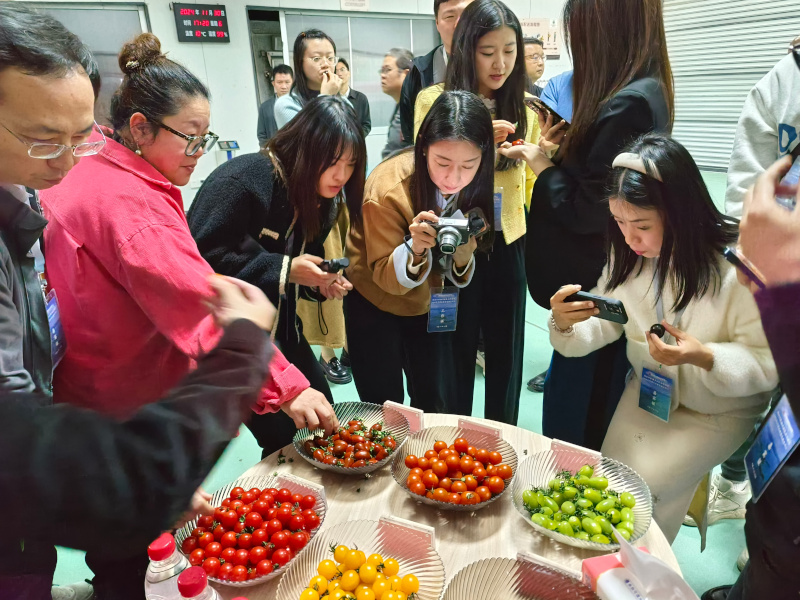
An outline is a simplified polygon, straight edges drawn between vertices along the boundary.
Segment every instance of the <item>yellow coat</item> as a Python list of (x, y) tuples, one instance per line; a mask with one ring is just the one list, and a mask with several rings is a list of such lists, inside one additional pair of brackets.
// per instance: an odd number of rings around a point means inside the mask
[[(503, 188), (503, 203), (501, 219), (504, 237), (507, 244), (514, 242), (526, 233), (525, 207), (529, 207), (533, 186), (536, 178), (530, 168), (521, 160), (517, 166), (506, 171), (496, 171), (494, 186)], [(422, 122), (435, 101), (444, 90), (444, 84), (437, 84), (421, 90), (416, 99), (414, 118), (414, 134), (415, 140)], [(540, 134), (540, 127), (535, 113), (526, 107), (527, 123), (526, 141), (532, 143), (538, 143)]]

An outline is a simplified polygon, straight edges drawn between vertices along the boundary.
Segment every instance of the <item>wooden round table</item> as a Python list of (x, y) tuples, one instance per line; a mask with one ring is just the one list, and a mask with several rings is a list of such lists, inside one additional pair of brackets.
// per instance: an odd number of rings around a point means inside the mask
[[(276, 473), (288, 473), (324, 486), (328, 509), (322, 528), (352, 520), (376, 520), (387, 514), (435, 527), (437, 549), (444, 563), (448, 582), (459, 571), (470, 563), (483, 558), (496, 557), (514, 558), (520, 552), (528, 552), (557, 563), (564, 570), (580, 574), (582, 559), (602, 554), (561, 544), (540, 534), (523, 522), (522, 516), (514, 509), (509, 492), (488, 507), (472, 513), (440, 510), (418, 503), (397, 485), (391, 474), (391, 464), (375, 472), (368, 478), (342, 475), (318, 469), (297, 454), (291, 445), (267, 457), (247, 471), (242, 477), (270, 475)], [(521, 463), (526, 455), (550, 449), (551, 439), (521, 428), (482, 419), (469, 419), (501, 428), (503, 437), (516, 449)], [(676, 558), (657, 524), (653, 521), (646, 535), (635, 542), (680, 573)], [(276, 578), (264, 584), (247, 588), (214, 585), (225, 600), (243, 596), (251, 600), (274, 600), (280, 579)], [(425, 427), (444, 425), (456, 426), (460, 417), (454, 415), (424, 414)], [(286, 458), (285, 463), (277, 464), (280, 451)]]

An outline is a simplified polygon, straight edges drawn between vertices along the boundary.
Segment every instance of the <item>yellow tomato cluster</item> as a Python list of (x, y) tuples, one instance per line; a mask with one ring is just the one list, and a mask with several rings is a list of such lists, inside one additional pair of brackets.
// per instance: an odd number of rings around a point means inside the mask
[(308, 586), (300, 596), (300, 600), (319, 600), (323, 597), (327, 600), (413, 600), (419, 589), (419, 579), (411, 573), (401, 577), (399, 562), (392, 558), (384, 559), (380, 554), (373, 554), (367, 557), (363, 551), (349, 548), (343, 545), (332, 547), (333, 560), (324, 560), (318, 564), (317, 575), (311, 579)]

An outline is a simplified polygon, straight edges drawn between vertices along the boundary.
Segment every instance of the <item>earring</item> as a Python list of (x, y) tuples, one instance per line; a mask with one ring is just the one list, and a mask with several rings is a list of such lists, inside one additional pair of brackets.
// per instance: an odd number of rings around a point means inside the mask
[(141, 157), (142, 153), (140, 149), (137, 143), (137, 149), (136, 147), (135, 154)]

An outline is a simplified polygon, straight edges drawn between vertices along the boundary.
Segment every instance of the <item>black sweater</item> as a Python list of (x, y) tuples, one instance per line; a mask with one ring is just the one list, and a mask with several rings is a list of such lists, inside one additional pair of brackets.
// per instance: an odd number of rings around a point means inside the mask
[(336, 217), (334, 202), (325, 199), (321, 200), (322, 228), (316, 240), (303, 244), (304, 235), (298, 223), (290, 236), (295, 211), (288, 197), (287, 192), (270, 159), (261, 153), (239, 156), (223, 164), (210, 174), (196, 195), (188, 215), (189, 227), (203, 257), (217, 273), (241, 279), (259, 287), (275, 305), (281, 307), (275, 327), (277, 340), (286, 340), (290, 332), (299, 335), (296, 330), (296, 294), (311, 299), (320, 299), (308, 290), (298, 290), (288, 281), (291, 259), (304, 253), (324, 257), (323, 241), (327, 236)]
[(606, 191), (613, 160), (625, 146), (643, 134), (654, 131), (667, 132), (670, 125), (669, 111), (660, 81), (652, 77), (645, 77), (632, 82), (606, 103), (581, 146), (573, 149), (559, 165), (544, 170), (535, 181), (527, 227), (526, 268), (529, 291), (536, 304), (549, 309), (551, 296), (563, 285), (580, 284), (585, 291), (593, 288), (599, 279), (606, 259), (604, 246), (610, 219)]

